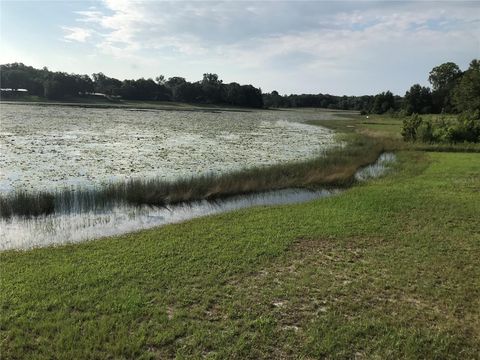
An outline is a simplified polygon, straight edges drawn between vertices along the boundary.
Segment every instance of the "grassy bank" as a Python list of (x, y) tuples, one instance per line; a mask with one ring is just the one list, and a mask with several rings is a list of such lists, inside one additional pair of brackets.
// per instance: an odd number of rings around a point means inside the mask
[[(397, 149), (399, 162), (387, 177), (353, 187), (338, 196), (297, 205), (255, 208), (209, 217), (132, 234), (74, 245), (20, 252), (12, 251), (0, 253), (0, 353), (2, 358), (204, 358), (340, 358), (477, 359), (480, 352), (480, 228), (477, 217), (480, 212), (480, 155), (455, 146), (453, 154), (446, 149), (407, 147), (395, 137), (402, 121), (385, 117), (349, 119), (318, 123), (350, 134), (351, 143), (367, 141), (372, 157), (379, 151)], [(358, 166), (356, 156), (366, 156), (358, 149), (351, 148), (343, 159), (324, 163), (315, 170), (312, 164), (292, 164), (296, 180), (316, 179), (311, 184), (330, 181), (347, 184), (352, 180), (349, 171)], [(294, 180), (279, 168), (255, 186), (280, 178), (284, 184)], [(230, 189), (235, 187), (226, 182), (219, 188)], [(252, 170), (251, 180), (261, 176)], [(140, 191), (139, 198), (152, 193)], [(201, 186), (195, 193), (206, 191)]]
[[(366, 136), (384, 140), (388, 139), (388, 146), (393, 149), (400, 150), (411, 150), (439, 152), (480, 152), (480, 143), (467, 143), (435, 144), (423, 143), (419, 141), (411, 143), (403, 141), (401, 134), (403, 118), (397, 116), (385, 115), (372, 115), (366, 116), (350, 114), (348, 118), (342, 119), (340, 118), (329, 120), (308, 121), (309, 124), (322, 126), (344, 133), (358, 133)], [(427, 120), (437, 119), (441, 115), (430, 114), (421, 116)], [(448, 115), (446, 119), (452, 119), (456, 115)]]
[(477, 358), (480, 351), (480, 269), (477, 265), (480, 254), (480, 228), (476, 217), (480, 211), (480, 164), (477, 154), (400, 152), (397, 171), (385, 178), (353, 188), (339, 196), (301, 205), (251, 209), (79, 245), (0, 254), (1, 268), (0, 302), (2, 319), (0, 329), (2, 358), (158, 358), (180, 357), (239, 358), (325, 357), (336, 358)]
[(342, 138), (346, 145), (332, 149), (319, 157), (299, 162), (247, 169), (220, 175), (209, 175), (167, 182), (160, 179), (137, 179), (126, 182), (113, 183), (98, 189), (72, 191), (68, 189), (51, 193), (13, 193), (6, 195), (0, 195), (0, 217), (7, 218), (15, 215), (22, 216), (34, 216), (59, 212), (99, 210), (110, 207), (115, 204), (124, 203), (138, 205), (151, 205), (162, 206), (181, 202), (208, 199), (212, 200), (234, 195), (295, 187), (299, 188), (326, 187), (343, 187), (352, 184), (356, 170), (375, 161), (382, 152), (392, 148), (392, 143), (384, 139), (362, 136), (351, 133)]

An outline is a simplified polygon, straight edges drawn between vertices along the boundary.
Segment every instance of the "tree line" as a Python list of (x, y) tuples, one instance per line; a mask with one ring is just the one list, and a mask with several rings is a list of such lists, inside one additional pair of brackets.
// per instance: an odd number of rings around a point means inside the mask
[(335, 109), (360, 111), (364, 114), (382, 114), (388, 112), (401, 112), (405, 115), (435, 113), (458, 113), (468, 111), (480, 111), (480, 63), (479, 59), (474, 59), (467, 70), (461, 71), (457, 64), (448, 62), (435, 67), (430, 71), (428, 78), (432, 88), (415, 84), (401, 97), (389, 91), (382, 92), (376, 95), (354, 96), (336, 96), (325, 94), (280, 95), (276, 90), (264, 95), (264, 104), (268, 107), (317, 107)]
[(276, 91), (264, 95), (264, 103), (266, 107), (290, 108), (303, 107), (313, 107), (334, 109), (341, 110), (355, 110), (364, 113), (375, 113), (379, 114), (384, 113), (392, 109), (398, 109), (401, 107), (402, 99), (399, 95), (394, 95), (389, 90), (376, 95), (352, 96), (338, 96), (327, 94), (303, 94), (297, 95), (295, 94), (282, 96)]
[[(118, 97), (128, 100), (150, 100), (198, 103), (223, 104), (258, 108), (309, 107), (317, 107), (344, 110), (353, 110), (360, 111), (364, 114), (381, 114), (389, 112), (400, 112), (404, 115), (434, 113), (451, 113), (469, 111), (480, 111), (480, 60), (474, 59), (467, 70), (463, 71), (454, 62), (448, 62), (435, 67), (429, 73), (431, 88), (415, 84), (402, 97), (387, 91), (375, 95), (353, 96), (338, 96), (326, 94), (301, 94), (281, 95), (276, 91), (263, 94), (260, 88), (249, 85), (241, 85), (235, 82), (226, 84), (213, 73), (205, 73), (201, 81), (191, 82), (182, 77), (171, 77), (167, 79), (163, 76), (159, 76), (154, 79), (120, 80), (96, 72), (91, 76), (49, 71), (46, 67), (38, 69), (19, 63), (0, 65), (0, 83), (2, 88), (19, 89), (27, 89), (30, 95), (44, 96), (49, 99), (61, 100), (100, 92), (108, 97)], [(2, 96), (9, 95), (2, 92)]]
[[(404, 100), (404, 109), (405, 115), (411, 115), (403, 119), (402, 135), (405, 141), (419, 141), (425, 143), (448, 143), (471, 142), (476, 143), (480, 142), (480, 63), (479, 59), (474, 59), (463, 73), (455, 63), (450, 62), (434, 67), (428, 76), (433, 89), (415, 84), (406, 92)], [(433, 112), (443, 114), (436, 118), (418, 116), (421, 114), (427, 114)], [(444, 113), (460, 113), (453, 118), (444, 117)]]
[[(49, 71), (48, 68), (38, 69), (19, 63), (0, 65), (0, 83), (2, 89), (26, 89), (30, 95), (45, 97), (54, 100), (63, 100), (76, 97), (89, 96), (95, 93), (100, 93), (111, 98), (121, 98), (126, 100), (169, 101), (174, 101), (196, 103), (223, 104), (259, 108), (263, 107), (262, 90), (251, 85), (241, 85), (235, 82), (226, 84), (218, 78), (218, 74), (208, 73), (204, 74), (202, 80), (195, 82), (190, 82), (182, 77), (172, 77), (167, 79), (163, 76), (158, 76), (155, 80), (142, 78), (134, 80), (125, 80), (121, 81), (115, 78), (109, 77), (102, 73), (94, 73), (92, 76)], [(2, 92), (3, 97), (8, 96), (8, 92)]]

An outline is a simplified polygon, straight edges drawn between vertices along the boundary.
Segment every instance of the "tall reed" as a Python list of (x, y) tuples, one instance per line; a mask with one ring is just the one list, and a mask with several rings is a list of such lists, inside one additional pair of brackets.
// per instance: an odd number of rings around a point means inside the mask
[(120, 204), (163, 206), (180, 202), (217, 199), (234, 195), (288, 188), (342, 187), (352, 184), (355, 172), (360, 168), (374, 162), (383, 151), (390, 149), (384, 139), (363, 136), (356, 134), (349, 134), (344, 146), (331, 149), (313, 159), (269, 166), (249, 168), (220, 175), (207, 174), (202, 176), (166, 181), (158, 178), (146, 179), (134, 179), (123, 182), (113, 183), (94, 189), (61, 190), (49, 193), (31, 193), (21, 192), (0, 196), (0, 216), (5, 219), (14, 216), (36, 216), (44, 214), (96, 211), (103, 211)]

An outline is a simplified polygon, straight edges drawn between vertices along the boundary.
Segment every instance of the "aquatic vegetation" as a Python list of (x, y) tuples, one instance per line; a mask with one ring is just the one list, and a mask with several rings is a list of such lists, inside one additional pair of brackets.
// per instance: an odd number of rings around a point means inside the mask
[[(112, 236), (187, 220), (198, 217), (226, 212), (259, 205), (270, 205), (293, 204), (331, 196), (342, 191), (338, 189), (331, 189), (313, 190), (293, 188), (288, 189), (260, 192), (250, 194), (231, 196), (219, 199), (184, 202), (172, 205), (158, 206), (108, 203), (110, 207), (93, 207), (89, 209), (84, 206), (78, 207), (79, 203), (64, 203), (70, 205), (77, 205), (76, 212), (63, 213), (59, 211), (55, 214), (30, 218), (14, 216), (7, 219), (0, 219), (0, 250), (15, 249), (20, 249), (79, 242), (101, 237)], [(391, 153), (383, 153), (376, 162), (356, 171), (355, 178), (358, 182), (383, 175), (395, 160), (395, 155)], [(71, 211), (72, 208), (65, 208)]]
[(249, 167), (304, 160), (316, 156), (319, 152), (336, 145), (333, 132), (324, 128), (311, 126), (298, 121), (321, 118), (325, 113), (290, 111), (256, 111), (244, 112), (220, 111), (214, 112), (192, 111), (188, 112), (115, 108), (100, 109), (63, 106), (42, 106), (2, 104), (0, 142), (0, 192), (21, 191), (53, 191), (63, 188), (86, 188), (131, 179), (160, 178), (166, 180), (212, 174), (220, 174)]
[[(1, 205), (0, 215), (5, 218), (15, 215), (33, 215), (54, 213), (76, 213), (92, 211), (103, 211), (117, 205), (127, 204), (140, 206), (142, 205), (163, 206), (182, 202), (217, 199), (235, 195), (289, 188), (341, 187), (350, 185), (355, 180), (354, 175), (358, 169), (374, 162), (385, 149), (385, 145), (379, 140), (351, 134), (346, 145), (325, 151), (321, 156), (299, 162), (292, 162), (267, 166), (258, 166), (216, 175), (211, 173), (194, 177), (165, 180), (159, 177), (112, 182), (108, 184), (90, 188), (60, 189), (49, 193), (49, 201), (39, 201), (39, 197), (46, 198), (38, 193), (22, 193), (22, 200), (18, 205), (16, 193), (0, 195)], [(30, 212), (29, 196), (35, 207), (35, 212)], [(43, 204), (45, 205), (44, 211), (36, 208)]]

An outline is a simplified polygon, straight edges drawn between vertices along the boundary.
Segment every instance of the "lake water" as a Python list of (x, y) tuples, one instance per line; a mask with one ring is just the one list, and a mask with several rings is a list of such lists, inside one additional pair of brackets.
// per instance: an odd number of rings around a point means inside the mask
[(316, 155), (335, 145), (333, 132), (325, 128), (308, 125), (302, 122), (322, 118), (329, 113), (310, 111), (251, 111), (243, 112), (221, 111), (170, 111), (109, 108), (105, 109), (62, 106), (43, 106), (0, 104), (0, 192), (4, 193), (16, 190), (53, 190), (63, 187), (86, 187), (133, 178), (159, 177), (167, 180), (210, 173), (220, 173), (252, 166), (300, 160)]

